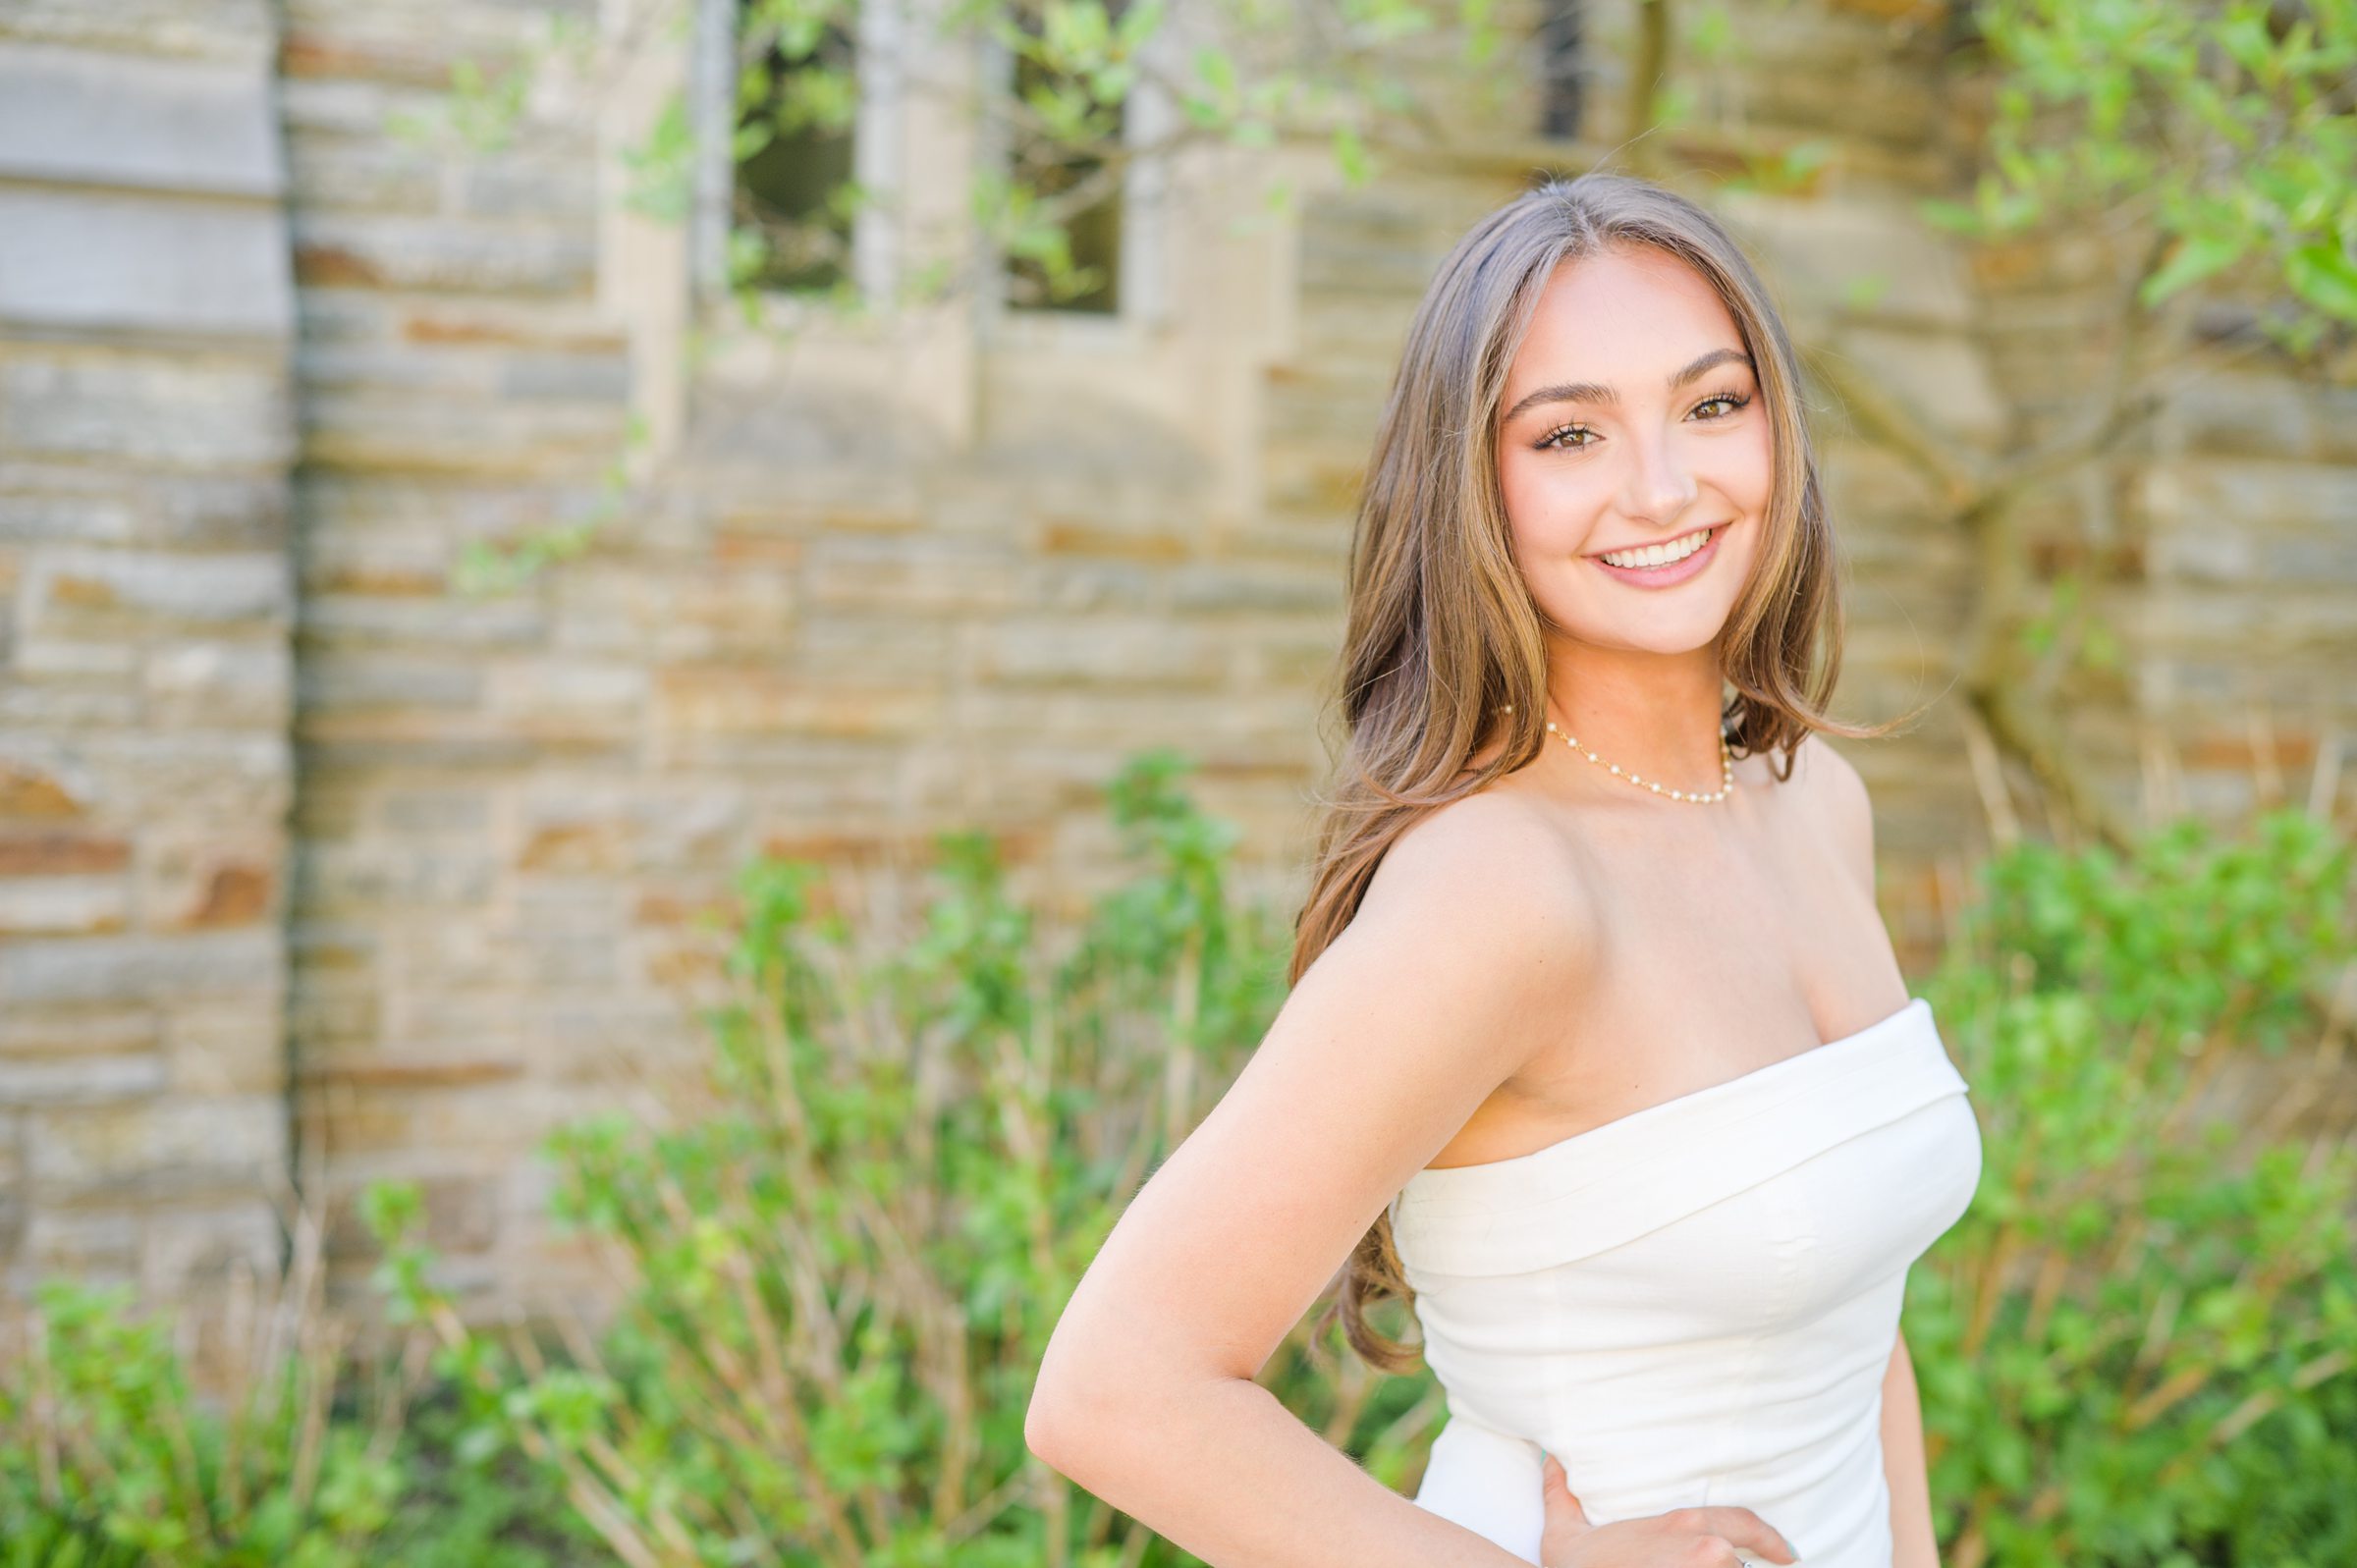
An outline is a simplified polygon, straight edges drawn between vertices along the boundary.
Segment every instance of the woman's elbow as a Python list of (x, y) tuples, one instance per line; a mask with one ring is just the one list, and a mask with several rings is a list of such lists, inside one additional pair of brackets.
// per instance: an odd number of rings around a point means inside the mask
[(1043, 1381), (1035, 1386), (1026, 1410), (1023, 1429), (1024, 1441), (1029, 1452), (1060, 1473), (1068, 1474), (1063, 1457), (1069, 1417), (1055, 1397), (1048, 1392)]
[(1091, 1490), (1113, 1480), (1108, 1472), (1127, 1462), (1143, 1433), (1167, 1429), (1167, 1423), (1183, 1411), (1189, 1379), (1173, 1377), (1133, 1340), (1106, 1340), (1090, 1346), (1052, 1339), (1033, 1385), (1024, 1420), (1024, 1439), (1028, 1450), (1052, 1469)]
[(1051, 1334), (1026, 1410), (1023, 1432), (1027, 1449), (1057, 1472), (1072, 1478), (1073, 1451), (1086, 1440), (1090, 1401), (1085, 1395), (1093, 1380), (1071, 1365), (1071, 1348)]

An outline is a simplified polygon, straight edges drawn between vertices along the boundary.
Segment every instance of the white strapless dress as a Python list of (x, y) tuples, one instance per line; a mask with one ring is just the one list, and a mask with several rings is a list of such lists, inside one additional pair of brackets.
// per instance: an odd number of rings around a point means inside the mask
[(1533, 1563), (1540, 1561), (1542, 1454), (1555, 1454), (1591, 1522), (1600, 1525), (1702, 1503), (1748, 1506), (1786, 1537), (1804, 1568), (1891, 1568), (1892, 1545), (1880, 1433), (1882, 1394), (1910, 1265), (1965, 1213), (1982, 1173), (1980, 1130), (1924, 998), (1855, 1033), (1507, 1161), (1420, 1171), (1390, 1205), (1396, 1240), (1431, 1365), (1450, 1408), (1414, 1500)]

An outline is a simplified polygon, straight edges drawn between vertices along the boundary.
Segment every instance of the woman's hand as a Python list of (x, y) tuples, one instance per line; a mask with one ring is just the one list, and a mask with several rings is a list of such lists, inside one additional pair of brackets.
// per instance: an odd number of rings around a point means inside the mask
[[(1590, 1523), (1568, 1486), (1562, 1466), (1549, 1453), (1543, 1465), (1544, 1529), (1541, 1545), (1542, 1568), (1730, 1568), (1755, 1559), (1791, 1564), (1798, 1557), (1781, 1536), (1750, 1509), (1734, 1506), (1700, 1506), (1599, 1526)], [(1717, 1550), (1697, 1551), (1697, 1543), (1707, 1543)]]

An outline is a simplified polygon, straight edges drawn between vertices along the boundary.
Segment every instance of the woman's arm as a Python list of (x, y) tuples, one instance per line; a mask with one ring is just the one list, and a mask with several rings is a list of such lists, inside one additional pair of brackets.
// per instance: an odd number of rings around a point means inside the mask
[(1937, 1541), (1931, 1515), (1927, 1466), (1918, 1388), (1903, 1333), (1898, 1335), (1883, 1387), (1882, 1445), (1891, 1503), (1893, 1547), (1892, 1568), (1939, 1568)]
[[(1893, 1568), (1939, 1568), (1936, 1536), (1931, 1519), (1926, 1456), (1917, 1385), (1903, 1334), (1898, 1334), (1883, 1386), (1881, 1436), (1892, 1513)], [(1821, 735), (1811, 734), (1795, 753), (1810, 758), (1813, 777), (1818, 758), (1827, 764), (1823, 772), (1837, 838), (1868, 900), (1874, 900), (1876, 881), (1875, 838), (1870, 795), (1856, 768), (1825, 742)]]
[(1042, 1421), (1037, 1400), (1025, 1433), (1035, 1451), (1051, 1466), (1215, 1568), (1529, 1568), (1524, 1559), (1391, 1489), (1303, 1424), (1261, 1385), (1241, 1379), (1209, 1378), (1157, 1390), (1129, 1384), (1104, 1390), (1097, 1417), (1075, 1419), (1069, 1434)]
[(1407, 829), (1383, 858), (1350, 924), (1302, 975), (1233, 1086), (1140, 1188), (1081, 1280), (1048, 1343), (1025, 1423), (1032, 1451), (1086, 1488), (1216, 1568), (1516, 1568), (1515, 1555), (1392, 1491), (1301, 1423), (1253, 1380), (1390, 1201), (1444, 1147), (1493, 1090), (1519, 1070), (1581, 996), (1597, 944), (1565, 851), (1512, 799), (1484, 793), (1446, 806)]

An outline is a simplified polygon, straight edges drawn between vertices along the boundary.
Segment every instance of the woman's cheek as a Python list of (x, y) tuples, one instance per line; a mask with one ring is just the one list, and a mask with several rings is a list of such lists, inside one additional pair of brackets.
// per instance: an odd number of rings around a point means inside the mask
[(1578, 552), (1591, 530), (1594, 508), (1578, 484), (1533, 471), (1526, 465), (1509, 468), (1501, 487), (1519, 551), (1527, 558), (1556, 559)]

